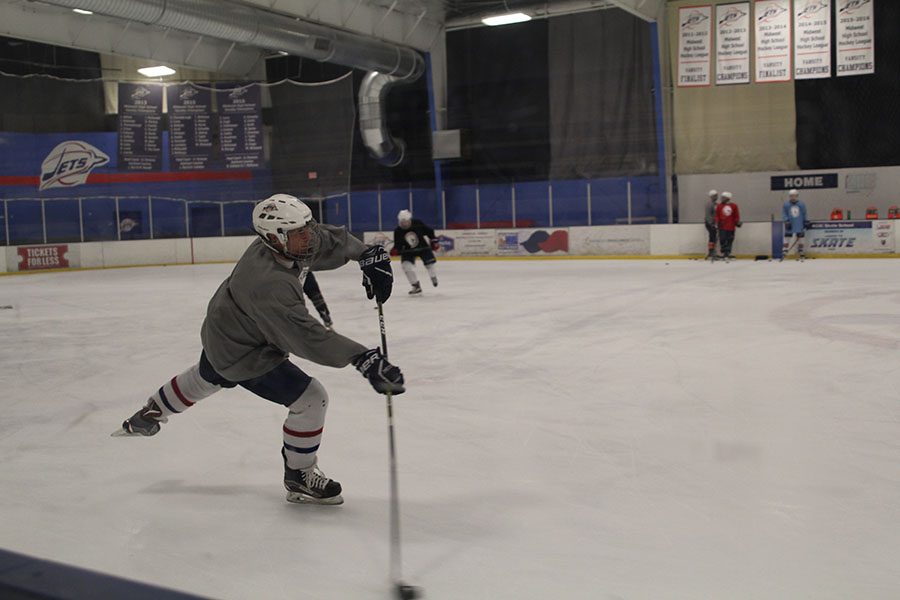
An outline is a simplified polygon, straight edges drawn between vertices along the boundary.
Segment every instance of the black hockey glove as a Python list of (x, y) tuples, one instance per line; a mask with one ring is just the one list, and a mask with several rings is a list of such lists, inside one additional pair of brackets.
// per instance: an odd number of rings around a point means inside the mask
[(399, 368), (389, 363), (378, 348), (373, 348), (355, 357), (352, 363), (363, 376), (367, 378), (372, 387), (379, 393), (385, 394), (389, 392), (396, 395), (401, 394), (405, 391), (403, 376)]
[(392, 269), (389, 255), (382, 246), (376, 245), (368, 248), (360, 255), (359, 263), (363, 273), (363, 279), (362, 284), (365, 288), (368, 299), (374, 298), (380, 303), (385, 303), (391, 294), (393, 281)]
[(785, 230), (785, 235), (788, 236), (792, 235), (792, 224), (788, 221), (785, 225), (784, 232)]

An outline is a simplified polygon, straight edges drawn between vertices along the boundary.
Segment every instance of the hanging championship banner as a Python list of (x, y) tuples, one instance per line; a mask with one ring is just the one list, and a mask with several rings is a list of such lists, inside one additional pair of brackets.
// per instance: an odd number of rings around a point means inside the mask
[(170, 162), (172, 170), (202, 170), (210, 166), (213, 143), (211, 93), (209, 89), (199, 88), (189, 83), (167, 86), (167, 100), (169, 120), (169, 134)]
[(161, 131), (163, 89), (161, 85), (149, 83), (145, 84), (118, 83), (118, 168), (122, 170), (159, 171), (162, 167), (162, 129)]
[(717, 46), (716, 59), (716, 81), (717, 85), (750, 83), (750, 49), (749, 22), (750, 2), (741, 2), (730, 4), (716, 5)]
[(873, 0), (836, 0), (836, 11), (837, 76), (845, 76), (869, 74), (874, 73), (874, 37)]
[(251, 84), (236, 86), (228, 84), (219, 84), (218, 106), (219, 112), (219, 140), (225, 168), (231, 169), (261, 168), (263, 161), (263, 141), (262, 104), (260, 86)]
[(791, 80), (791, 23), (790, 0), (756, 0), (754, 10), (756, 43), (755, 48), (755, 82), (782, 82)]
[(828, 78), (831, 74), (831, 0), (795, 0), (794, 9), (794, 79), (805, 79)]
[(703, 6), (679, 7), (679, 34), (678, 87), (693, 87), (710, 85), (711, 40), (712, 32), (711, 14), (712, 8), (709, 4)]

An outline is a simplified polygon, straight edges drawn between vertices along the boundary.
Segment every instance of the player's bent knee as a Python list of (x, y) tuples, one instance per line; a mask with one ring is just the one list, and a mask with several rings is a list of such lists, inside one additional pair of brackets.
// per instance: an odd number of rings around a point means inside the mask
[(329, 398), (327, 392), (322, 384), (317, 379), (312, 378), (306, 389), (297, 400), (288, 406), (289, 411), (293, 413), (298, 413), (317, 408), (326, 409), (328, 405)]

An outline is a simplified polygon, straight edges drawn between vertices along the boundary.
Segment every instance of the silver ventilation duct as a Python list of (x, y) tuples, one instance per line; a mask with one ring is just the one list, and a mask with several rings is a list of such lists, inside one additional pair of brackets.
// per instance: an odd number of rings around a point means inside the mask
[(225, 40), (274, 51), (282, 51), (298, 56), (370, 71), (360, 91), (360, 122), (364, 142), (374, 157), (384, 164), (395, 166), (403, 157), (403, 144), (386, 130), (386, 111), (383, 101), (390, 86), (399, 81), (412, 82), (424, 72), (424, 60), (415, 50), (277, 14), (229, 0), (43, 0), (47, 4), (93, 11), (98, 14)]

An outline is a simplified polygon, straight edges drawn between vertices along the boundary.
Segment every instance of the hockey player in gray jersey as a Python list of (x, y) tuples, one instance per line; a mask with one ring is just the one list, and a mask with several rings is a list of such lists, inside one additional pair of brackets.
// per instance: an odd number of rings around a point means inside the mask
[(307, 206), (292, 196), (277, 194), (257, 204), (253, 212), (253, 227), (261, 238), (251, 243), (229, 276), (212, 296), (201, 330), (202, 351), (198, 363), (161, 386), (138, 412), (128, 419), (114, 435), (156, 435), (169, 416), (180, 413), (223, 388), (239, 386), (289, 409), (283, 428), (284, 483), (289, 501), (340, 505), (342, 487), (317, 468), (317, 457), (329, 398), (322, 384), (288, 360), (289, 353), (322, 365), (340, 368), (352, 363), (379, 393), (404, 393), (404, 378), (399, 368), (389, 363), (378, 348), (370, 348), (328, 329), (311, 316), (303, 300), (303, 280), (310, 270), (326, 270), (340, 267), (351, 260), (357, 260), (363, 272), (363, 284), (369, 297), (383, 304), (391, 294), (393, 278), (389, 257), (382, 246), (367, 247), (342, 228), (317, 224)]

